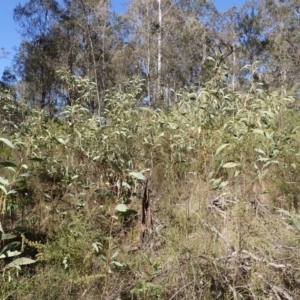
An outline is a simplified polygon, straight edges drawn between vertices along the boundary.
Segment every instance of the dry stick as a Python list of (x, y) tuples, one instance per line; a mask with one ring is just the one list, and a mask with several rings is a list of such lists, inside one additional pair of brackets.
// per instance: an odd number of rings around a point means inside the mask
[[(241, 253), (251, 257), (253, 259), (258, 262), (266, 263), (266, 264), (270, 266), (279, 269), (290, 268), (294, 267), (290, 264), (280, 264), (273, 262), (269, 262), (263, 258), (260, 258), (252, 253), (246, 250), (242, 250)], [(201, 223), (205, 226), (210, 229), (218, 235), (225, 243), (229, 249), (231, 248), (232, 250), (232, 246), (229, 243), (217, 229), (212, 225), (208, 224), (205, 222), (201, 220)], [(227, 259), (231, 258), (237, 254), (238, 253), (234, 252), (229, 255), (224, 257), (219, 258), (218, 260)]]
[(141, 244), (143, 244), (146, 242), (146, 238), (149, 238), (150, 234), (153, 232), (153, 224), (151, 210), (151, 204), (149, 195), (148, 180), (149, 179), (146, 179), (144, 187), (144, 193), (142, 203), (142, 209), (141, 228)]
[(206, 227), (210, 229), (217, 234), (217, 236), (223, 240), (226, 245), (228, 249), (234, 249), (233, 247), (225, 237), (212, 225), (208, 224), (205, 222), (201, 220), (201, 223)]
[(229, 285), (229, 286), (233, 294), (234, 300), (238, 300), (237, 293), (237, 292), (234, 286), (231, 285), (227, 279), (226, 277), (227, 284)]
[(257, 273), (257, 276), (264, 282), (269, 286), (275, 295), (277, 299), (282, 299), (281, 295), (282, 296), (286, 298), (284, 299), (290, 300), (294, 300), (294, 299), (287, 291), (280, 287), (273, 284), (265, 279), (262, 275)]
[(268, 265), (278, 269), (287, 268), (292, 268), (292, 265), (290, 264), (279, 264), (272, 262), (267, 262), (264, 258), (260, 258), (256, 256), (250, 252), (246, 250), (243, 250), (240, 252), (249, 256), (253, 259), (258, 262), (266, 263)]
[(177, 295), (177, 294), (187, 287), (195, 282), (195, 280), (192, 281), (182, 287), (170, 298), (168, 299), (170, 300), (174, 299)]

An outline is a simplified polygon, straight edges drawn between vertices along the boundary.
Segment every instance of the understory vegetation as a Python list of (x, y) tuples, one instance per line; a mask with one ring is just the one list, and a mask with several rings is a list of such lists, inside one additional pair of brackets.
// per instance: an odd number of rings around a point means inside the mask
[(0, 299), (123, 299), (296, 299), (300, 292), (300, 261), (299, 168), (300, 116), (292, 108), (294, 99), (281, 91), (266, 91), (258, 84), (250, 84), (247, 92), (233, 91), (222, 71), (195, 93), (185, 89), (174, 92), (174, 106), (156, 109), (138, 104), (144, 82), (135, 78), (123, 84), (121, 89), (112, 89), (106, 92), (103, 111), (106, 123), (101, 125), (83, 104), (95, 95), (93, 83), (78, 77), (73, 81), (78, 97), (74, 105), (66, 107), (63, 113), (50, 118), (44, 110), (34, 110), (13, 99), (9, 92), (1, 91), (0, 167), (1, 243), (0, 250), (1, 285)]

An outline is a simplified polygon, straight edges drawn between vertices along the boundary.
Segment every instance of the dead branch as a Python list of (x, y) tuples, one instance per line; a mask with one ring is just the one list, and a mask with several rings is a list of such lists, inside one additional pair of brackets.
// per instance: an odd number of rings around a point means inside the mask
[(149, 195), (148, 179), (146, 179), (144, 186), (144, 191), (142, 203), (142, 209), (141, 228), (141, 243), (142, 245), (146, 243), (149, 239), (153, 231), (153, 223), (151, 209), (151, 203)]

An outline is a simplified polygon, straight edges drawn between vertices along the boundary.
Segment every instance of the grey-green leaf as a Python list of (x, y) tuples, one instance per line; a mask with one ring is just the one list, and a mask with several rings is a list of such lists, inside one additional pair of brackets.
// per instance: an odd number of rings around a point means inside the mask
[(6, 268), (17, 267), (21, 266), (22, 265), (26, 265), (35, 263), (37, 261), (24, 257), (20, 258), (18, 258), (9, 264), (8, 264)]
[(215, 155), (217, 155), (225, 148), (231, 144), (228, 143), (226, 144), (224, 144), (219, 147), (216, 151)]
[(65, 140), (61, 138), (57, 138), (57, 141), (62, 144), (65, 145), (66, 145), (66, 141)]
[(2, 234), (1, 236), (0, 234), (2, 242), (4, 240), (6, 240), (13, 239), (17, 237), (16, 235), (8, 234)]
[(143, 180), (143, 182), (146, 178), (142, 173), (138, 172), (130, 172), (129, 175), (137, 179)]
[(15, 251), (7, 251), (7, 252), (1, 255), (0, 254), (0, 259), (11, 257), (14, 257), (19, 255), (23, 252)]
[(239, 163), (233, 162), (229, 162), (225, 164), (221, 167), (226, 168), (232, 168), (242, 165)]
[(127, 210), (127, 206), (124, 204), (119, 204), (116, 206), (116, 210), (120, 212), (126, 212)]
[(4, 138), (0, 138), (0, 142), (1, 141), (7, 145), (8, 146), (12, 148), (14, 148), (14, 146), (8, 139)]
[(4, 185), (8, 185), (9, 183), (10, 182), (6, 179), (0, 176), (0, 184)]

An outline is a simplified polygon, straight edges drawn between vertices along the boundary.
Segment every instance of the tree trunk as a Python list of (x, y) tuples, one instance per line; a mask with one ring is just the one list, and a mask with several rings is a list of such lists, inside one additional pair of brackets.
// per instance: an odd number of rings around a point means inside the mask
[(161, 4), (161, 0), (157, 0), (158, 4), (158, 27), (159, 25), (158, 32), (158, 45), (157, 43), (158, 51), (157, 70), (157, 99), (160, 99), (162, 95), (161, 86), (161, 82), (162, 64), (162, 17)]

